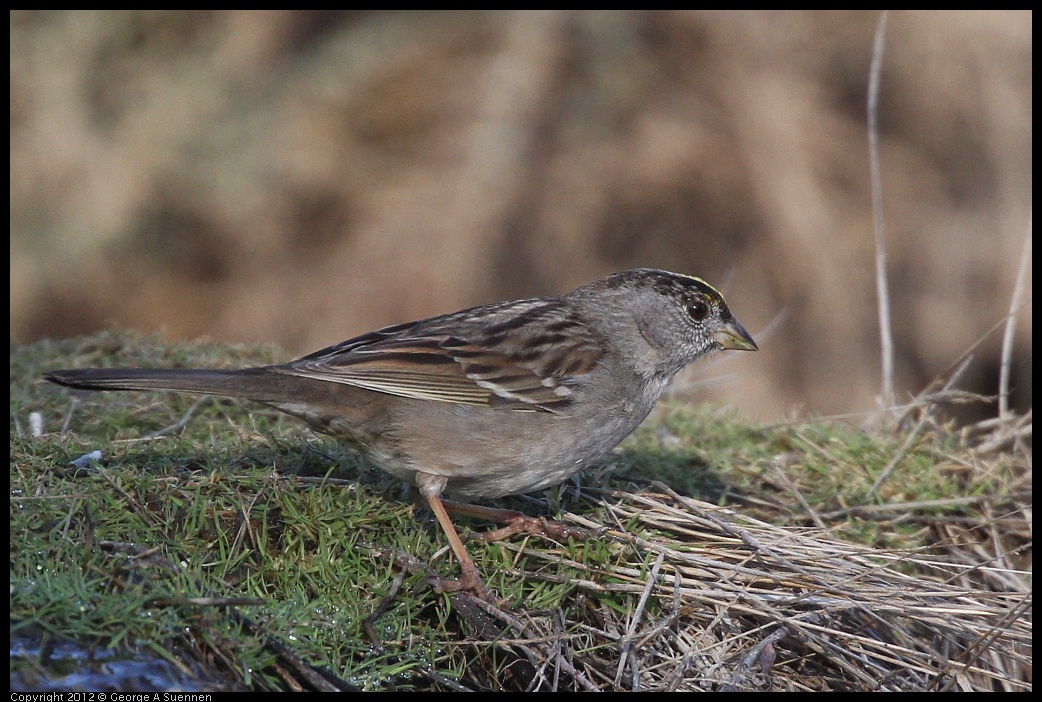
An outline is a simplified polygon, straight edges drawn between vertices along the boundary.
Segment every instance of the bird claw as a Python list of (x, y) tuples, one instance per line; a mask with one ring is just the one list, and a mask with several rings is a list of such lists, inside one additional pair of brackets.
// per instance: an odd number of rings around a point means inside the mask
[(501, 607), (508, 601), (500, 598), (484, 584), (483, 580), (476, 574), (462, 575), (457, 579), (449, 579), (436, 576), (429, 577), (426, 582), (437, 594), (452, 593), (468, 593), (473, 596), (496, 607)]
[(520, 533), (544, 537), (555, 540), (566, 540), (570, 538), (585, 539), (591, 535), (590, 531), (581, 527), (566, 524), (560, 521), (543, 518), (536, 518), (518, 513), (516, 516), (511, 517), (506, 525), (498, 529), (481, 534), (477, 537), (487, 542), (499, 541)]

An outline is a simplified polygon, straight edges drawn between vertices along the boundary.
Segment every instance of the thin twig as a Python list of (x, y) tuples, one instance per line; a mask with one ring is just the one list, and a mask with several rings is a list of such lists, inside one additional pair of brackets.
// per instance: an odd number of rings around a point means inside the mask
[(824, 531), (829, 529), (818, 513), (791, 480), (777, 462), (772, 462), (772, 467), (785, 488), (794, 496), (801, 506), (818, 528)]
[(893, 341), (892, 337), (890, 305), (886, 265), (885, 232), (880, 165), (879, 159), (878, 128), (879, 88), (884, 49), (888, 11), (884, 10), (880, 15), (874, 38), (867, 107), (869, 152), (876, 253), (876, 277), (878, 298), (882, 373), (882, 406), (887, 409), (894, 403)]
[(71, 398), (69, 408), (64, 419), (60, 433), (63, 437), (68, 431), (74, 414), (80, 403), (80, 399), (74, 395)]
[(660, 552), (657, 559), (648, 576), (646, 586), (638, 601), (637, 605), (633, 613), (628, 630), (623, 637), (620, 651), (621, 653), (615, 680), (616, 688), (619, 684), (627, 661), (631, 662), (631, 691), (639, 691), (639, 675), (636, 660), (630, 660), (630, 653), (635, 634), (649, 597), (658, 579), (658, 575), (666, 554)]
[(1026, 282), (1027, 272), (1031, 260), (1032, 240), (1032, 221), (1029, 219), (1028, 230), (1021, 256), (1021, 260), (1006, 322), (1003, 338), (1001, 357), (999, 392), (999, 416), (1005, 418), (1009, 412), (1009, 399), (1010, 371), (1012, 360), (1012, 351), (1016, 322), (1016, 314), (1021, 307), (1021, 300)]
[(189, 408), (181, 419), (176, 423), (150, 433), (143, 436), (142, 439), (152, 439), (169, 435), (180, 431), (186, 426), (197, 409), (208, 401), (212, 400), (212, 396), (205, 395), (198, 398)]
[[(930, 411), (924, 411), (915, 426), (908, 433), (902, 445), (873, 483), (865, 496), (865, 500), (869, 499), (889, 476), (910, 449), (912, 445), (928, 422), (930, 415)], [(944, 387), (945, 392), (950, 389), (950, 385), (958, 380), (971, 360), (967, 358), (963, 365), (959, 367)]]

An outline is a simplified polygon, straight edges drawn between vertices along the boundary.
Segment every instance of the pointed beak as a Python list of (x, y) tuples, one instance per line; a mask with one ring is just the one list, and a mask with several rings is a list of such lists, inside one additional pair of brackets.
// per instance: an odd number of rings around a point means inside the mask
[(754, 351), (758, 350), (758, 346), (753, 339), (741, 324), (736, 319), (732, 318), (714, 333), (714, 340), (720, 345), (722, 349), (733, 350)]

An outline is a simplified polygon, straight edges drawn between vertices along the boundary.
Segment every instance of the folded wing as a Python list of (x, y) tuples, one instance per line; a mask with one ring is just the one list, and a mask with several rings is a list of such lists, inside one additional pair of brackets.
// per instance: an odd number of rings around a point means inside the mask
[(593, 330), (568, 309), (539, 298), (499, 304), (482, 308), (482, 321), (473, 320), (470, 310), (386, 328), (338, 344), (272, 370), (298, 376), (339, 383), (408, 398), (514, 410), (558, 412), (570, 405), (573, 386), (598, 365), (604, 349)]

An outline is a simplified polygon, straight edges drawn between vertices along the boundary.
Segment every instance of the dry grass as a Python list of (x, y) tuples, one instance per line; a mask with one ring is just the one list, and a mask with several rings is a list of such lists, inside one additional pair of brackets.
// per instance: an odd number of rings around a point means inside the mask
[[(611, 525), (603, 536), (619, 553), (611, 569), (592, 569), (561, 551), (522, 549), (530, 563), (564, 564), (578, 572), (569, 581), (575, 592), (570, 608), (582, 617), (562, 617), (568, 606), (542, 617), (524, 616), (515, 636), (541, 639), (542, 647), (525, 644), (540, 674), (532, 683), (533, 688), (553, 688), (561, 675), (580, 688), (628, 690), (781, 690), (790, 691), (869, 690), (910, 691), (1030, 689), (1031, 595), (1025, 572), (1008, 568), (1002, 555), (974, 554), (955, 538), (942, 551), (905, 552), (874, 549), (832, 539), (818, 530), (776, 526), (682, 496), (661, 485), (661, 492), (605, 494)], [(1022, 508), (1003, 518), (1004, 528), (1025, 528), (1030, 510)], [(627, 610), (596, 605), (609, 593), (626, 593)], [(553, 578), (532, 568), (513, 573), (519, 578)], [(568, 520), (595, 529), (599, 524), (573, 516)]]

